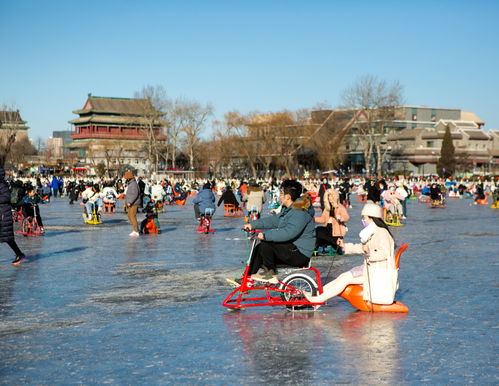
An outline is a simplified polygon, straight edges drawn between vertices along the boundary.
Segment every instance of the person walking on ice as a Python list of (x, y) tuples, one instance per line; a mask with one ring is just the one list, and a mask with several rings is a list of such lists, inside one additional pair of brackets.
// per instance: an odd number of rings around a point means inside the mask
[(17, 256), (12, 262), (15, 266), (25, 259), (25, 256), (16, 243), (13, 230), (13, 224), (11, 204), (11, 193), (8, 185), (5, 179), (5, 171), (2, 165), (0, 168), (0, 242), (7, 243)]

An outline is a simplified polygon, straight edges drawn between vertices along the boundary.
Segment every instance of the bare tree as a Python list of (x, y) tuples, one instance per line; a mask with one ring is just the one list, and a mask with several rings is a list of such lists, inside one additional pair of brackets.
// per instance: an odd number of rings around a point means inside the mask
[(195, 168), (195, 149), (200, 140), (200, 136), (206, 124), (208, 119), (213, 113), (213, 107), (210, 103), (204, 106), (195, 101), (185, 101), (183, 112), (184, 116), (184, 123), (182, 131), (182, 141), (186, 150), (186, 152), (189, 158), (189, 166), (191, 170)]
[(231, 144), (237, 156), (238, 155), (245, 159), (246, 163), (251, 169), (252, 178), (257, 178), (257, 171), (256, 167), (258, 152), (257, 147), (258, 135), (251, 131), (248, 125), (255, 117), (259, 115), (257, 112), (251, 112), (245, 115), (236, 110), (225, 113), (224, 120), (224, 124), (227, 135), (233, 140)]
[[(134, 97), (142, 100), (141, 109), (142, 127), (147, 137), (146, 152), (149, 163), (153, 165), (154, 172), (157, 173), (158, 169), (159, 159), (162, 155), (161, 150), (164, 150), (162, 138), (165, 134), (164, 126), (166, 125), (165, 116), (169, 103), (164, 87), (160, 86), (153, 86), (149, 85), (142, 88), (141, 91), (135, 93)], [(164, 157), (168, 160), (168, 152)]]
[(169, 154), (171, 154), (171, 167), (176, 168), (176, 163), (178, 148), (181, 141), (181, 135), (189, 124), (189, 113), (188, 113), (190, 102), (181, 98), (169, 101), (169, 102), (166, 108), (167, 114), (166, 113), (167, 124), (168, 142)]
[(6, 159), (6, 162), (17, 165), (26, 160), (26, 156), (30, 156), (36, 154), (36, 149), (31, 143), (28, 137), (23, 136), (12, 144), (10, 151)]
[(25, 155), (31, 155), (35, 152), (33, 147), (26, 136), (18, 134), (20, 133), (19, 128), (24, 126), (25, 122), (20, 118), (19, 110), (15, 110), (13, 107), (9, 107), (4, 104), (0, 110), (0, 164), (3, 165), (9, 162), (14, 163), (18, 163), (22, 161)]
[(228, 177), (234, 172), (234, 161), (237, 157), (237, 146), (233, 146), (236, 142), (235, 138), (226, 130), (225, 123), (220, 121), (215, 121), (211, 124), (215, 130), (212, 135), (209, 141), (203, 143), (203, 146), (211, 149), (210, 153), (202, 150), (198, 153), (201, 161), (204, 164), (209, 164), (218, 175)]
[(132, 149), (128, 148), (133, 145), (127, 147), (122, 141), (114, 140), (110, 140), (102, 144), (100, 149), (105, 157), (106, 163), (106, 173), (110, 176), (112, 171), (118, 175), (123, 168), (124, 163), (124, 159), (126, 155)]
[(384, 129), (387, 122), (393, 120), (396, 114), (396, 108), (403, 103), (403, 88), (400, 83), (396, 81), (389, 83), (372, 75), (367, 75), (360, 78), (349, 88), (344, 91), (342, 95), (342, 100), (346, 108), (361, 110), (365, 112), (366, 119), (362, 122), (357, 122), (358, 138), (363, 149), (365, 165), (365, 169), (370, 173), (371, 169), (370, 165), (374, 151), (377, 155), (376, 174), (381, 175), (382, 156), (381, 141), (384, 135)]

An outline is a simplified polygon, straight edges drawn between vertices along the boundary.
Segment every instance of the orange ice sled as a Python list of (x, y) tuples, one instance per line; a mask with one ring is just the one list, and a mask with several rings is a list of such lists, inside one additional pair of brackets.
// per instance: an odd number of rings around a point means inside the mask
[[(396, 302), (387, 305), (383, 304), (375, 304), (363, 299), (363, 287), (360, 285), (354, 284), (356, 285), (348, 285), (339, 296), (347, 300), (353, 307), (362, 311), (383, 312), (394, 312), (407, 313), (409, 310), (407, 306), (400, 302)], [(399, 268), (401, 254), (408, 248), (409, 244), (405, 243), (402, 243), (395, 256), (396, 267)]]

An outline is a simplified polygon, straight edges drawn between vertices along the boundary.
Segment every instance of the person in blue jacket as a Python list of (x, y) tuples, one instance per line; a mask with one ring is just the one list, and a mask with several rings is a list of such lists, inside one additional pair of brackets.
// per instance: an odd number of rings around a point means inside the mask
[(56, 198), (58, 194), (59, 190), (59, 182), (58, 178), (54, 175), (51, 182), (51, 186), (54, 198)]
[(303, 188), (297, 180), (286, 180), (282, 183), (280, 196), (283, 209), (279, 214), (252, 221), (244, 226), (247, 230), (256, 229), (263, 231), (257, 235), (261, 241), (256, 249), (250, 269), (251, 277), (255, 280), (273, 283), (278, 283), (277, 274), (277, 265), (280, 264), (295, 267), (303, 267), (308, 265), (315, 246), (315, 227), (314, 218), (315, 212), (308, 194), (302, 194)]
[(215, 210), (215, 197), (211, 189), (211, 183), (205, 183), (202, 189), (196, 196), (193, 201), (194, 205), (194, 209), (196, 220), (200, 220), (201, 216), (205, 214), (206, 209), (211, 209), (213, 214)]

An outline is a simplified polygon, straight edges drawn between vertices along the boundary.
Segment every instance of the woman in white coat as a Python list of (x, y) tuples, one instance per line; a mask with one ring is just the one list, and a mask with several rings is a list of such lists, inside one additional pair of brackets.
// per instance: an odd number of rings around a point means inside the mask
[(363, 286), (363, 299), (378, 304), (392, 304), (398, 285), (398, 270), (396, 266), (394, 254), (394, 240), (387, 226), (382, 219), (382, 210), (378, 205), (367, 203), (361, 213), (364, 229), (359, 233), (361, 244), (344, 243), (345, 254), (364, 254), (365, 258), (364, 264), (355, 267), (339, 276), (331, 282), (325, 285), (323, 293), (317, 296), (313, 296), (309, 293), (303, 294), (311, 303), (323, 303), (329, 299), (342, 293), (346, 286), (352, 284), (359, 284)]

